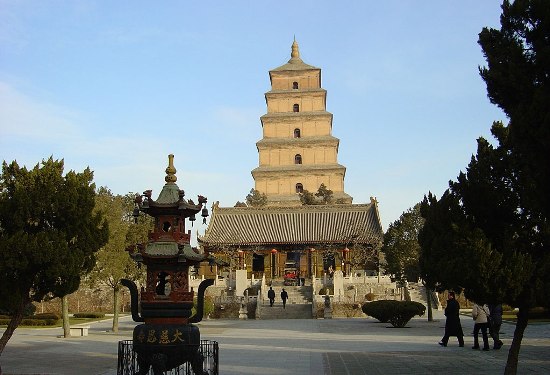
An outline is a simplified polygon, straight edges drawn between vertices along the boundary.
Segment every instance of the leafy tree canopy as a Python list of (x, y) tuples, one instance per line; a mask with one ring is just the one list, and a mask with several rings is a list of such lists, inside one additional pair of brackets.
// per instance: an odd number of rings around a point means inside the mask
[(127, 279), (144, 281), (145, 277), (144, 270), (139, 268), (134, 261), (125, 250), (129, 246), (144, 242), (147, 238), (147, 234), (153, 225), (153, 218), (148, 215), (140, 215), (135, 222), (132, 214), (134, 206), (134, 194), (130, 193), (124, 196), (112, 194), (109, 189), (102, 187), (97, 191), (95, 210), (103, 215), (109, 224), (110, 233), (108, 242), (99, 250), (95, 266), (86, 279), (86, 283), (93, 287), (100, 285), (105, 285), (113, 290), (113, 331), (118, 332), (118, 318), (120, 297), (119, 292), (121, 288), (120, 280), (123, 278)]
[(317, 204), (317, 202), (314, 194), (310, 192), (307, 190), (303, 190), (303, 192), (299, 194), (302, 205), (313, 205)]
[(390, 225), (384, 236), (384, 244), (381, 250), (385, 255), (386, 264), (386, 271), (391, 274), (395, 275), (398, 280), (406, 279), (410, 281), (416, 281), (419, 277), (419, 266), (420, 246), (418, 242), (418, 234), (424, 223), (424, 220), (420, 213), (420, 204), (417, 205), (403, 213), (400, 218)]
[(481, 76), (486, 81), (489, 98), (509, 115), (509, 125), (495, 121), (491, 130), (499, 145), (493, 146), (483, 138), (479, 138), (477, 153), (471, 160), (465, 173), (460, 173), (456, 182), (450, 182), (450, 189), (438, 200), (430, 194), (423, 202), (422, 214), (427, 220), (421, 235), (422, 254), (421, 265), (426, 276), (446, 288), (464, 288), (469, 298), (480, 301), (502, 301), (514, 306), (527, 308), (534, 305), (548, 305), (550, 287), (550, 234), (548, 200), (550, 165), (548, 149), (550, 149), (550, 50), (550, 2), (546, 0), (523, 0), (512, 3), (503, 2), (500, 30), (486, 28), (480, 33), (479, 42), (487, 59), (488, 67), (480, 69)]
[[(323, 182), (316, 193), (312, 193), (305, 189), (300, 195), (300, 200), (303, 205), (310, 205), (329, 204), (333, 203), (333, 191), (327, 188)], [(341, 204), (341, 201), (336, 202)]]
[[(87, 280), (91, 285), (103, 284), (111, 288), (118, 288), (120, 285), (120, 279), (125, 278), (134, 280), (142, 277), (141, 272), (139, 272), (134, 261), (125, 250), (128, 246), (145, 241), (149, 229), (151, 229), (151, 218), (147, 215), (140, 215), (137, 223), (134, 223), (134, 219), (132, 215), (134, 194), (129, 194), (125, 196), (111, 194), (110, 190), (105, 187), (100, 187), (97, 193), (96, 200), (96, 211), (101, 213), (105, 218), (109, 225), (110, 233), (108, 241), (100, 250), (97, 254), (97, 261)], [(135, 238), (134, 232), (136, 228), (141, 235), (140, 238)]]
[(325, 184), (323, 183), (322, 183), (319, 188), (315, 196), (321, 199), (324, 205), (325, 204), (329, 204), (332, 202), (333, 198), (333, 191), (327, 188)]
[(484, 28), (479, 35), (479, 41), (489, 66), (480, 68), (480, 73), (486, 84), (489, 99), (501, 108), (509, 118), (508, 126), (496, 121), (491, 128), (498, 145), (494, 147), (481, 137), (478, 141), (478, 148), (465, 173), (461, 173), (456, 182), (451, 182), (449, 190), (438, 200), (430, 194), (422, 203), (422, 215), (427, 220), (420, 235), (422, 272), (433, 282), (447, 288), (464, 288), (467, 297), (479, 302), (504, 302), (519, 308), (516, 328), (504, 374), (516, 374), (519, 349), (528, 318), (528, 308), (538, 305), (548, 306), (550, 302), (550, 205), (550, 130), (550, 0), (517, 0), (512, 3), (506, 0), (502, 4), (501, 30)]
[(521, 188), (521, 195), (523, 204), (537, 211), (541, 211), (546, 217), (550, 217), (550, 175), (548, 171), (550, 164), (550, 154), (548, 150), (550, 140), (550, 2), (546, 0), (518, 0), (511, 3), (505, 0), (502, 5), (501, 26), (500, 30), (484, 28), (479, 35), (479, 42), (487, 61), (487, 66), (480, 68), (480, 73), (487, 86), (488, 98), (503, 110), (509, 119), (509, 135), (504, 145), (512, 152), (514, 169), (518, 176)]
[(79, 286), (81, 277), (92, 269), (95, 263), (97, 250), (106, 243), (108, 236), (108, 227), (100, 213), (94, 213), (95, 197), (95, 189), (92, 170), (86, 169), (80, 173), (70, 171), (63, 176), (64, 164), (63, 160), (55, 160), (51, 157), (29, 170), (19, 166), (15, 160), (11, 164), (3, 163), (0, 179), (0, 301), (15, 314), (0, 343), (0, 353), (11, 335), (19, 323), (17, 319), (25, 305), (33, 301), (40, 301), (45, 297), (61, 297), (75, 291)]
[(255, 189), (251, 189), (249, 194), (246, 197), (246, 202), (248, 206), (255, 207), (262, 207), (266, 205), (267, 203), (267, 197), (265, 193), (261, 193), (261, 192)]

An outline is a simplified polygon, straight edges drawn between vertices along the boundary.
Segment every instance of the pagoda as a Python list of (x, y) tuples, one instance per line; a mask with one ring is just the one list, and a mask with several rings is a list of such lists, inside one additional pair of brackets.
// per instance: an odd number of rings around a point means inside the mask
[(256, 144), (259, 155), (259, 166), (251, 172), (255, 182), (255, 189), (267, 196), (269, 205), (289, 206), (301, 204), (299, 194), (305, 190), (316, 193), (322, 183), (333, 192), (333, 198), (340, 203), (352, 203), (352, 197), (344, 192), (344, 180), (346, 168), (338, 163), (338, 155), (339, 139), (332, 135), (332, 127), (333, 115), (326, 111), (326, 90), (321, 87), (321, 69), (304, 63), (300, 56), (298, 44), (294, 39), (291, 50), (291, 59), (285, 64), (269, 71), (271, 90), (266, 93), (267, 113), (261, 117), (263, 136)]

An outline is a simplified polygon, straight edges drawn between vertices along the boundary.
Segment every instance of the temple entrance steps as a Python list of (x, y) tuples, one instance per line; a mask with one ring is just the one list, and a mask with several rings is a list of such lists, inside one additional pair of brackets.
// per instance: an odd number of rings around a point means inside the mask
[(282, 302), (280, 300), (276, 301), (273, 307), (270, 307), (269, 304), (261, 306), (260, 320), (287, 319), (312, 319), (312, 308), (311, 304), (286, 304), (286, 308), (283, 309)]
[[(312, 300), (312, 286), (285, 286), (281, 284), (279, 285), (276, 283), (272, 283), (273, 290), (275, 291), (275, 301), (282, 303), (281, 301), (280, 294), (283, 288), (287, 291), (288, 295), (287, 305), (292, 304), (311, 304)], [(269, 308), (269, 301), (266, 293), (263, 297), (263, 305), (267, 305)]]
[[(286, 286), (281, 282), (272, 282), (272, 286), (276, 296), (274, 306), (270, 307), (268, 298), (266, 293), (261, 302), (259, 319), (263, 320), (276, 319), (312, 319), (312, 286)], [(288, 292), (288, 299), (284, 310), (280, 294), (283, 288)]]
[[(427, 307), (427, 297), (426, 290), (425, 286), (421, 283), (417, 283), (409, 282), (408, 285), (408, 290), (410, 297), (411, 301), (419, 302), (423, 304)], [(442, 310), (442, 306), (436, 294), (432, 292), (432, 308), (436, 309), (440, 311)]]
[(414, 282), (409, 282), (408, 285), (408, 289), (411, 301), (419, 302), (425, 305), (426, 307), (427, 303), (427, 300), (425, 287), (422, 284)]

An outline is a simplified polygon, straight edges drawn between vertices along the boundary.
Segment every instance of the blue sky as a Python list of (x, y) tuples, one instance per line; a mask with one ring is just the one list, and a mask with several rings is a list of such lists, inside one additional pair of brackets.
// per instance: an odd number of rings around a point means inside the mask
[(479, 136), (490, 137), (489, 129), (494, 120), (507, 121), (503, 113), (487, 99), (485, 86), (477, 69), (486, 63), (476, 37), (484, 26), (499, 28), (500, 0), (435, 1), (399, 0), (375, 1), (119, 1), (0, 1), (0, 159), (31, 167), (49, 156), (65, 160), (66, 169), (82, 170), (88, 165), (94, 172), (96, 186), (108, 186), (115, 193), (140, 192), (151, 188), (156, 198), (163, 185), (168, 153), (174, 153), (179, 186), (194, 200), (199, 193), (227, 207), (243, 200), (254, 184), (250, 171), (259, 165), (255, 143), (262, 138), (260, 118), (266, 111), (264, 93), (270, 90), (268, 71), (287, 62), (294, 35), (299, 45), (303, 61), (322, 69), (322, 87), (327, 90), (327, 110), (334, 114), (333, 135), (340, 139), (339, 163), (347, 167), (344, 190), (358, 203), (368, 203), (371, 196), (377, 197), (384, 229), (430, 190), (439, 196), (469, 162)]

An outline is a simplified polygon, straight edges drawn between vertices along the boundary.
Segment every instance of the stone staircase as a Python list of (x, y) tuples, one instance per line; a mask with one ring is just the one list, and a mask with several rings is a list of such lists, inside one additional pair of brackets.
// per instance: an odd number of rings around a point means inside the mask
[[(273, 283), (273, 287), (276, 296), (274, 306), (270, 307), (267, 296), (263, 296), (260, 308), (260, 315), (259, 319), (263, 320), (276, 319), (312, 319), (312, 286), (280, 286)], [(289, 296), (284, 310), (280, 296), (283, 287), (286, 290)]]
[(311, 304), (287, 304), (284, 310), (281, 301), (275, 303), (273, 307), (270, 307), (269, 304), (261, 306), (260, 320), (285, 319), (312, 319), (312, 308)]
[[(410, 297), (411, 301), (421, 302), (424, 306), (427, 306), (427, 302), (426, 289), (424, 285), (419, 283), (408, 282), (408, 290)], [(441, 304), (436, 301), (432, 301), (432, 308), (434, 309), (441, 310)]]

